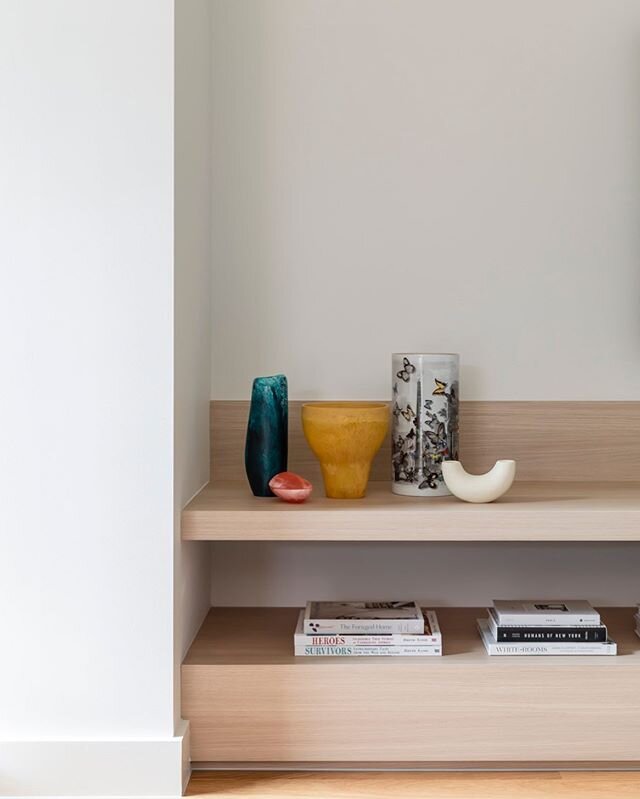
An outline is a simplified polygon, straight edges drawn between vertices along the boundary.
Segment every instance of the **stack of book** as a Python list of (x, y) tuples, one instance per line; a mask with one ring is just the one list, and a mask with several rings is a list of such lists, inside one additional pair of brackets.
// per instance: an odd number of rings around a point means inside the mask
[(635, 626), (635, 630), (636, 634), (640, 639), (640, 603), (636, 612), (634, 616)]
[(601, 623), (600, 615), (587, 601), (502, 601), (496, 600), (488, 611), (488, 618), (476, 620), (485, 647), (489, 655), (617, 655), (617, 644), (609, 639), (606, 626)]
[(415, 601), (392, 602), (318, 602), (310, 601), (300, 613), (294, 636), (295, 656), (405, 656), (438, 656), (442, 654), (442, 639), (437, 617), (434, 611), (421, 608)]

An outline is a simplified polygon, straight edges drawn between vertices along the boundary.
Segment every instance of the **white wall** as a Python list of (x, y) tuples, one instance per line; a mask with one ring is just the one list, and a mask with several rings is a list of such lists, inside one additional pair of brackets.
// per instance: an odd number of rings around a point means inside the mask
[(0, 561), (3, 654), (0, 669), (0, 795), (176, 794), (180, 786), (180, 740), (174, 737), (173, 587), (173, 3), (168, 0), (22, 0), (0, 4), (0, 102), (2, 106), (0, 220), (2, 388), (0, 392), (0, 462), (2, 554)]
[(209, 481), (209, 398), (211, 351), (211, 311), (210, 304), (211, 268), (211, 20), (209, 0), (181, 0), (175, 6), (175, 513), (176, 563), (175, 716), (178, 721), (180, 714), (179, 666), (209, 607), (210, 562), (209, 545), (205, 542), (181, 542), (180, 537), (180, 513), (185, 504)]
[(543, 598), (586, 597), (598, 605), (628, 606), (637, 604), (640, 564), (640, 547), (634, 543), (461, 543), (325, 543), (307, 542), (285, 543), (216, 543), (213, 547), (212, 605), (221, 606), (303, 606), (308, 599), (354, 599), (410, 596), (435, 606), (487, 606), (493, 599), (532, 596)]
[(254, 376), (283, 370), (288, 376), (292, 398), (383, 398), (388, 396), (391, 351), (459, 351), (462, 359), (462, 394), (465, 399), (640, 399), (640, 240), (637, 233), (640, 210), (640, 4), (635, 0), (450, 0), (322, 0), (214, 0), (213, 55), (214, 139), (214, 273), (213, 398), (246, 399)]
[[(640, 4), (635, 0), (449, 0), (322, 0), (213, 0), (213, 48), (214, 154), (213, 399), (248, 399), (253, 376), (285, 371), (293, 398), (384, 398), (389, 396), (391, 351), (460, 351), (463, 398), (493, 400), (640, 399), (640, 237)], [(583, 595), (605, 604), (637, 602), (638, 546), (384, 545), (300, 544), (216, 544), (213, 551), (213, 604), (301, 604), (306, 598), (410, 593), (439, 604), (482, 604), (499, 595), (538, 594)]]

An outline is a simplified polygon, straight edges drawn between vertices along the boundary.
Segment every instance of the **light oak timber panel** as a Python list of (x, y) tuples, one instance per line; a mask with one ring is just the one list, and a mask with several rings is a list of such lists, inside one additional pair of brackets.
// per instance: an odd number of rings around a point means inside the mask
[(633, 635), (632, 609), (602, 609), (602, 615), (619, 647), (619, 657), (488, 658), (475, 628), (475, 619), (485, 612), (475, 609), (437, 609), (443, 633), (445, 655), (440, 658), (297, 658), (292, 655), (292, 635), (298, 610), (290, 608), (266, 609), (212, 609), (182, 666), (182, 715), (191, 723), (191, 759), (197, 761), (250, 762), (439, 762), (575, 762), (610, 761), (637, 763), (640, 737), (640, 641)]
[(182, 516), (182, 537), (189, 540), (415, 541), (640, 541), (640, 482), (564, 483), (558, 482), (536, 483), (517, 482), (505, 496), (491, 504), (462, 503), (452, 497), (430, 498), (397, 496), (392, 493), (389, 483), (369, 483), (366, 498), (355, 500), (327, 500), (320, 486), (308, 501), (299, 505), (285, 503), (273, 498), (254, 498), (246, 481), (232, 482), (221, 481), (207, 485), (186, 507)]
[[(360, 771), (375, 772), (384, 771), (415, 772), (469, 771), (474, 773), (493, 772), (511, 773), (516, 772), (534, 773), (567, 771), (624, 772), (640, 772), (640, 760), (630, 761), (484, 761), (468, 761), (430, 761), (426, 762), (414, 761), (381, 761), (369, 762), (347, 761), (256, 761), (249, 762), (225, 761), (192, 761), (191, 766), (195, 773), (208, 774), (222, 771), (239, 773), (276, 771), (281, 773), (312, 772), (316, 774), (323, 772), (356, 772)], [(636, 775), (636, 780), (640, 785), (640, 775)]]
[[(514, 458), (517, 462), (517, 479), (527, 481), (619, 481), (640, 480), (640, 402), (598, 402), (496, 401), (484, 402), (462, 401), (460, 416), (460, 458), (470, 472), (484, 472), (500, 458)], [(211, 426), (211, 480), (244, 480), (244, 443), (249, 406), (249, 401), (212, 401), (210, 410)], [(313, 481), (320, 481), (319, 467), (304, 438), (300, 417), (301, 401), (291, 401), (289, 413), (289, 469), (300, 473)], [(390, 442), (388, 438), (373, 462), (371, 477), (373, 481), (390, 480)]]
[(232, 772), (226, 773), (194, 772), (185, 795), (193, 798), (238, 799), (249, 797), (265, 799), (388, 799), (395, 796), (404, 799), (605, 799), (637, 799), (640, 795), (640, 774), (602, 772), (582, 773), (529, 773), (525, 768), (515, 773), (437, 774), (411, 773), (302, 773), (282, 772), (261, 774)]

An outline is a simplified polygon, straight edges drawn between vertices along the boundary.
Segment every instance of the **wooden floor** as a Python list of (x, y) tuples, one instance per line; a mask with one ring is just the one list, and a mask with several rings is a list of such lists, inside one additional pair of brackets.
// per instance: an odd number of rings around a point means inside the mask
[(362, 772), (356, 773), (324, 772), (194, 772), (186, 793), (190, 797), (214, 797), (218, 799), (241, 799), (246, 796), (261, 799), (388, 799), (393, 796), (405, 799), (517, 799), (635, 799), (640, 799), (640, 772), (616, 772), (460, 773)]

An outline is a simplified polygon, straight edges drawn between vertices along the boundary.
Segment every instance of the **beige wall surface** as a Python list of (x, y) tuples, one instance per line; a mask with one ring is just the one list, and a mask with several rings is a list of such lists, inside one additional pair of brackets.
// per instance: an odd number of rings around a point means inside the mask
[(211, 248), (210, 217), (211, 211), (210, 144), (211, 77), (210, 50), (211, 9), (208, 0), (179, 0), (174, 8), (174, 79), (175, 83), (174, 144), (174, 508), (175, 515), (174, 628), (175, 687), (174, 706), (176, 725), (180, 718), (180, 664), (209, 607), (210, 559), (207, 543), (194, 546), (180, 539), (180, 516), (183, 506), (209, 481), (209, 448), (208, 443), (211, 340), (210, 286), (211, 282)]
[(640, 236), (640, 4), (635, 0), (483, 0), (400, 0), (213, 0), (213, 398), (247, 399), (253, 376), (283, 371), (289, 376), (291, 397), (381, 398), (388, 395), (391, 351), (459, 351), (462, 363), (462, 396), (467, 399), (640, 399)]
[(495, 599), (528, 596), (551, 599), (559, 597), (586, 598), (598, 606), (629, 606), (637, 604), (640, 548), (636, 543), (446, 543), (380, 542), (374, 543), (260, 542), (256, 543), (216, 542), (212, 547), (211, 603), (215, 606), (302, 606), (310, 599), (353, 599), (404, 596), (416, 597), (427, 605), (475, 606), (486, 607)]

